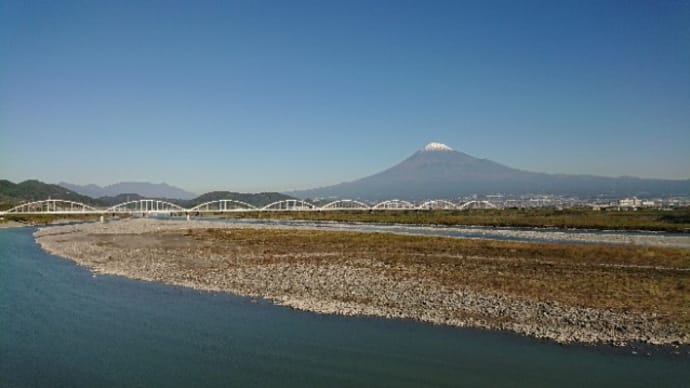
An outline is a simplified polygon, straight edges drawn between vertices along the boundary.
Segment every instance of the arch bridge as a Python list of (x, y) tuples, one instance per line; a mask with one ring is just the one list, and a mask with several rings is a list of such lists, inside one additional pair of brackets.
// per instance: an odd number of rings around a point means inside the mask
[(301, 200), (291, 199), (274, 202), (265, 206), (260, 210), (265, 211), (302, 211), (319, 210), (314, 204)]
[(203, 203), (196, 206), (188, 210), (190, 212), (209, 213), (226, 212), (236, 211), (257, 210), (255, 206), (239, 200), (224, 199), (222, 200), (216, 200)]
[(474, 201), (470, 201), (466, 202), (459, 206), (458, 207), (459, 210), (480, 209), (497, 209), (498, 207), (494, 204), (488, 201), (480, 201), (476, 200)]
[(147, 199), (138, 200), (121, 203), (106, 209), (103, 213), (142, 213), (146, 214), (153, 213), (174, 213), (187, 212), (187, 209), (173, 203), (161, 200)]
[(79, 202), (57, 199), (50, 199), (38, 201), (30, 202), (18, 205), (1, 213), (4, 214), (25, 214), (29, 215), (38, 214), (93, 214), (100, 213), (101, 211), (91, 206)]
[(242, 201), (231, 199), (224, 199), (209, 201), (190, 208), (185, 208), (179, 205), (168, 201), (153, 199), (143, 199), (121, 203), (104, 209), (73, 201), (57, 199), (50, 199), (21, 204), (0, 213), (0, 215), (25, 214), (130, 214), (161, 214), (168, 213), (172, 214), (240, 212), (245, 211), (335, 211), (339, 210), (366, 211), (421, 210), (458, 210), (481, 209), (497, 209), (498, 206), (488, 201), (480, 200), (474, 200), (457, 204), (447, 200), (439, 199), (415, 203), (398, 199), (388, 200), (373, 204), (369, 204), (358, 200), (346, 199), (335, 200), (320, 206), (304, 200), (292, 199), (277, 201), (261, 207), (256, 206)]
[(395, 199), (381, 202), (377, 204), (372, 207), (373, 210), (407, 210), (416, 208), (412, 203), (404, 200)]
[(369, 210), (370, 206), (362, 202), (354, 200), (344, 199), (346, 200), (339, 200), (333, 201), (324, 205), (320, 207), (320, 210)]
[(431, 200), (426, 202), (425, 202), (418, 206), (419, 209), (430, 210), (438, 210), (436, 209), (449, 210), (455, 209), (458, 207), (450, 201), (442, 200)]

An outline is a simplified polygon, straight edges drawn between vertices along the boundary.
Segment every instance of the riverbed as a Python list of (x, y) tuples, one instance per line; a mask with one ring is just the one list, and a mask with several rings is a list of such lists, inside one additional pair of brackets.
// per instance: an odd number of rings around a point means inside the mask
[(261, 300), (126, 279), (118, 276), (96, 275), (68, 260), (48, 254), (35, 244), (31, 228), (0, 230), (0, 385), (29, 387), (66, 386), (291, 386), (544, 386), (658, 386), (683, 387), (690, 381), (690, 356), (687, 351), (656, 347), (564, 346), (506, 333), (428, 325), (406, 320), (392, 320), (312, 314), (274, 305)]
[(511, 241), (592, 244), (657, 246), (677, 247), (690, 249), (690, 234), (646, 231), (631, 231), (580, 229), (496, 227), (458, 225), (454, 226), (429, 225), (389, 224), (362, 222), (314, 221), (270, 219), (242, 219), (202, 217), (196, 219), (235, 225), (245, 225), (253, 227), (272, 227), (318, 229), (324, 230), (373, 232), (463, 238)]
[(130, 219), (113, 222), (41, 228), (35, 235), (40, 245), (49, 252), (69, 258), (95, 272), (184, 286), (207, 291), (224, 291), (240, 295), (266, 298), (278, 304), (313, 312), (346, 315), (367, 315), (391, 318), (410, 318), (432, 323), (456, 326), (508, 330), (538, 338), (548, 338), (561, 343), (584, 342), (626, 343), (640, 341), (656, 344), (688, 344), (690, 340), (687, 330), (686, 288), (690, 287), (688, 267), (689, 251), (676, 248), (650, 248), (504, 242), (491, 243), (465, 239), (349, 231), (319, 231), (307, 226), (224, 223), (143, 219)]

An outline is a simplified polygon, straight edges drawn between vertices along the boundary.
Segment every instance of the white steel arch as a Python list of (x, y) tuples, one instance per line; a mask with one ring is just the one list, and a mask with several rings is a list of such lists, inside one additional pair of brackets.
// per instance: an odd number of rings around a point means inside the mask
[(464, 203), (458, 207), (459, 210), (476, 209), (497, 209), (498, 207), (494, 204), (488, 201), (479, 201), (475, 200), (473, 201), (469, 201), (465, 203)]
[(368, 205), (362, 202), (354, 200), (346, 199), (342, 199), (344, 200), (339, 200), (333, 201), (321, 207), (320, 210), (352, 210), (350, 209), (367, 210), (371, 208)]
[(431, 200), (425, 202), (418, 206), (419, 209), (430, 210), (441, 209), (448, 210), (452, 209), (456, 209), (458, 207), (450, 201), (442, 200)]
[(115, 205), (105, 210), (105, 213), (129, 213), (133, 212), (148, 213), (157, 213), (180, 212), (185, 212), (188, 210), (173, 203), (165, 201), (152, 199), (141, 199), (122, 203)]
[(314, 210), (318, 209), (315, 205), (305, 201), (292, 199), (277, 201), (267, 205), (260, 209), (264, 211), (272, 211), (305, 210)]
[(412, 203), (403, 200), (393, 199), (395, 200), (390, 200), (378, 203), (371, 208), (377, 210), (396, 210), (413, 209), (416, 207)]
[(53, 214), (92, 213), (97, 213), (101, 211), (91, 206), (78, 202), (66, 200), (54, 199), (49, 199), (21, 204), (5, 211), (4, 214)]
[(253, 210), (258, 209), (252, 205), (242, 201), (229, 199), (218, 200), (210, 201), (200, 204), (188, 210), (190, 212), (223, 212), (232, 211)]

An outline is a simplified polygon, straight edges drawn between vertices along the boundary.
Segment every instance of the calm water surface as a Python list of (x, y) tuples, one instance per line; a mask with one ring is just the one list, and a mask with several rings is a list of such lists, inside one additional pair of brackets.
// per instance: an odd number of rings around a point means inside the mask
[(0, 387), (31, 387), (164, 386), (168, 387), (217, 386), (303, 387), (308, 386), (449, 386), (544, 386), (600, 387), (621, 386), (690, 386), (690, 356), (652, 350), (649, 358), (608, 347), (562, 346), (505, 333), (434, 326), (407, 321), (329, 316), (300, 312), (267, 303), (220, 293), (210, 293), (110, 276), (96, 276), (69, 261), (43, 252), (34, 242), (31, 229), (0, 230)]

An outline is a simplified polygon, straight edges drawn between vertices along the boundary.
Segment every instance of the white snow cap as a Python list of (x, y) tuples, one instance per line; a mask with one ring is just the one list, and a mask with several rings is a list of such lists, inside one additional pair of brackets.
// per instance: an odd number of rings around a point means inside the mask
[(424, 151), (451, 151), (454, 150), (450, 147), (442, 143), (434, 142), (432, 142), (428, 144), (421, 150)]

